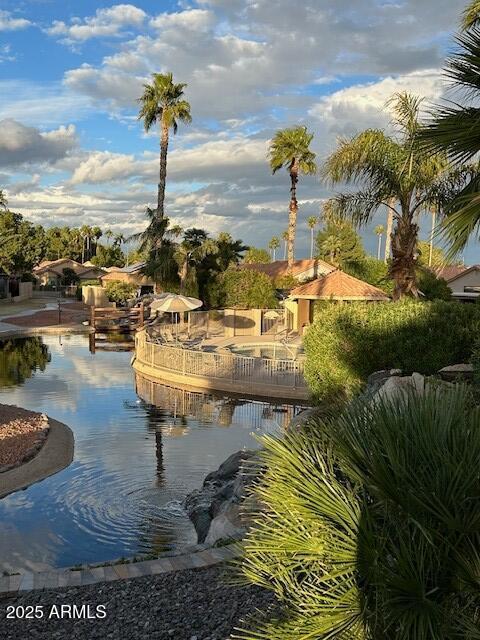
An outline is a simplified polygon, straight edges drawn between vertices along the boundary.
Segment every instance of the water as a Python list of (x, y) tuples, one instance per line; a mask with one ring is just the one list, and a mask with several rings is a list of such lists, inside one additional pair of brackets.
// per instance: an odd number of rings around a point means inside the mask
[(233, 452), (258, 446), (252, 435), (281, 430), (300, 408), (289, 405), (272, 405), (220, 395), (205, 394), (172, 388), (136, 377), (130, 365), (131, 353), (106, 351), (89, 352), (87, 336), (72, 335), (64, 337), (25, 338), (0, 342), (0, 403), (11, 404), (46, 413), (69, 425), (75, 433), (75, 459), (67, 469), (28, 488), (0, 500), (0, 571), (37, 570), (113, 560), (118, 558), (160, 552), (197, 541), (194, 530), (181, 505), (184, 495), (202, 484), (204, 477)]

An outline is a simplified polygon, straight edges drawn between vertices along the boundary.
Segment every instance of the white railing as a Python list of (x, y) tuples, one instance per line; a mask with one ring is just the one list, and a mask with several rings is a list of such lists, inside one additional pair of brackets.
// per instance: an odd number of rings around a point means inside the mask
[(136, 335), (136, 343), (135, 356), (139, 362), (155, 369), (180, 373), (186, 376), (196, 376), (242, 383), (242, 386), (249, 385), (253, 388), (258, 384), (276, 386), (293, 389), (306, 389), (303, 372), (304, 368), (304, 361), (292, 360), (284, 360), (254, 357), (246, 357), (234, 354), (227, 354), (191, 349), (154, 343), (147, 340), (146, 334), (143, 330)]

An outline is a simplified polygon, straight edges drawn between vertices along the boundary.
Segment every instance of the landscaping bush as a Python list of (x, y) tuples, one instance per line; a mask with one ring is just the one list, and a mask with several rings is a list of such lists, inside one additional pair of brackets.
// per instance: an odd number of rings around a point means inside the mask
[(138, 288), (136, 284), (131, 284), (119, 281), (111, 281), (106, 284), (105, 290), (109, 300), (118, 304), (123, 304), (128, 300), (134, 297), (136, 292)]
[(313, 395), (319, 400), (345, 395), (349, 396), (360, 388), (372, 372), (384, 369), (399, 368), (407, 372), (417, 371), (424, 374), (432, 374), (444, 366), (469, 361), (474, 342), (480, 331), (480, 305), (464, 305), (454, 302), (421, 302), (406, 300), (395, 303), (357, 303), (347, 304), (319, 303), (316, 307), (315, 318), (304, 339), (306, 355), (305, 377)]
[(208, 286), (209, 299), (210, 305), (219, 308), (239, 308), (243, 309), (258, 308), (275, 308), (279, 305), (275, 295), (275, 288), (271, 279), (265, 274), (249, 269), (238, 269), (232, 268), (225, 271), (212, 282)]
[(477, 470), (480, 457), (480, 407), (472, 405), (470, 393), (462, 386), (441, 389), (429, 387), (423, 398), (412, 392), (394, 400), (378, 400), (374, 403), (353, 405), (339, 417), (316, 424), (307, 432), (288, 433), (282, 440), (264, 436), (261, 458), (266, 468), (255, 489), (256, 504), (252, 527), (244, 544), (243, 574), (249, 581), (274, 592), (281, 607), (243, 623), (246, 630), (232, 637), (247, 640), (299, 640), (303, 639), (372, 640), (472, 640), (479, 638), (480, 614), (479, 566), (480, 514), (480, 477)]

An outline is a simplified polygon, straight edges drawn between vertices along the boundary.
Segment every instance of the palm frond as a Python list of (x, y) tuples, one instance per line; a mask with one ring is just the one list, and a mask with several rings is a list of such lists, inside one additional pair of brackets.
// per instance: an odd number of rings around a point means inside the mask
[(317, 168), (315, 161), (316, 154), (309, 149), (310, 145), (314, 137), (314, 133), (309, 133), (306, 127), (298, 126), (277, 131), (270, 144), (269, 153), (269, 159), (273, 174), (283, 167), (288, 169), (294, 161), (298, 164), (300, 172), (308, 175), (316, 172)]
[(462, 29), (467, 30), (478, 25), (480, 22), (480, 0), (470, 0), (469, 4), (466, 8), (463, 13), (461, 25)]

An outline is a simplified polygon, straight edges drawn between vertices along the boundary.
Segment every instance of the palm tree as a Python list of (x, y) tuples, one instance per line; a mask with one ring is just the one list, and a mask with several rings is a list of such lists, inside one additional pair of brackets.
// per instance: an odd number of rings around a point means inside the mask
[(245, 519), (250, 518), (251, 527), (242, 545), (241, 568), (248, 582), (272, 591), (278, 604), (242, 624), (244, 629), (233, 634), (233, 638), (276, 640), (324, 639), (337, 640), (473, 640), (479, 638), (480, 609), (478, 531), (478, 458), (480, 454), (480, 411), (460, 384), (439, 392), (438, 387), (430, 384), (421, 395), (414, 392), (356, 402), (346, 410), (332, 411), (330, 418), (312, 420), (310, 429), (285, 434), (281, 437), (264, 436), (257, 466), (263, 469), (253, 484), (253, 495)]
[(311, 233), (310, 244), (310, 259), (313, 259), (314, 249), (314, 229), (318, 222), (318, 218), (315, 216), (309, 216), (307, 219), (307, 224), (309, 228)]
[(107, 229), (104, 234), (108, 241), (109, 242), (114, 237), (114, 233), (111, 229)]
[(379, 236), (378, 237), (377, 258), (379, 260), (380, 260), (381, 254), (381, 245), (383, 234), (385, 233), (385, 229), (383, 225), (377, 225), (374, 230), (375, 235)]
[[(446, 216), (442, 223), (441, 228), (450, 245), (450, 257), (462, 251), (471, 235), (475, 232), (480, 233), (480, 200), (478, 194), (480, 190), (480, 175), (476, 156), (480, 149), (480, 109), (478, 102), (480, 95), (480, 30), (477, 25), (480, 21), (480, 1), (470, 5), (465, 14), (465, 28), (475, 24), (474, 28), (456, 37), (460, 50), (448, 60), (446, 75), (456, 88), (461, 89), (464, 97), (462, 102), (460, 97), (456, 103), (449, 102), (439, 106), (426, 126), (422, 136), (429, 151), (437, 153), (447, 153), (450, 161), (458, 167), (459, 174), (463, 177), (464, 187), (457, 197), (449, 203), (444, 212)], [(464, 166), (467, 162), (474, 162), (473, 166)]]
[(160, 129), (160, 162), (157, 201), (157, 214), (159, 218), (164, 218), (164, 205), (167, 170), (167, 158), (169, 139), (169, 130), (173, 129), (175, 135), (178, 129), (178, 121), (185, 123), (191, 123), (190, 103), (183, 99), (184, 89), (187, 85), (183, 83), (174, 84), (172, 73), (160, 74), (154, 73), (152, 84), (144, 84), (144, 94), (137, 100), (141, 105), (139, 119), (143, 119), (145, 131), (149, 131), (154, 124), (159, 123)]
[(467, 30), (473, 27), (477, 27), (480, 22), (480, 0), (472, 0), (464, 11), (461, 25), (464, 30)]
[(326, 161), (324, 175), (334, 183), (344, 182), (362, 184), (362, 190), (338, 194), (328, 204), (328, 210), (338, 216), (350, 219), (358, 225), (367, 224), (380, 207), (385, 206), (393, 212), (394, 228), (392, 235), (392, 258), (389, 268), (389, 273), (394, 282), (394, 300), (409, 295), (417, 296), (416, 277), (416, 252), (419, 227), (416, 222), (417, 213), (435, 203), (442, 206), (458, 192), (464, 182), (464, 177), (450, 173), (446, 156), (442, 153), (433, 153), (425, 149), (420, 140), (421, 125), (419, 115), (422, 100), (407, 93), (393, 95), (389, 103), (393, 111), (394, 123), (397, 133), (390, 137), (380, 130), (367, 130), (349, 139), (341, 140), (338, 148)]
[(6, 209), (7, 207), (7, 199), (5, 194), (3, 190), (0, 189), (0, 208), (2, 209)]
[(272, 237), (269, 243), (268, 247), (271, 251), (272, 259), (274, 262), (276, 259), (276, 251), (280, 246), (280, 241), (278, 237), (274, 236), (275, 237)]
[(391, 245), (393, 226), (394, 219), (393, 218), (393, 212), (396, 203), (394, 198), (389, 203), (387, 207), (387, 219), (386, 236), (384, 258), (384, 262), (386, 265), (391, 255)]
[(216, 242), (210, 238), (206, 238), (200, 245), (196, 244), (190, 244), (185, 240), (181, 243), (177, 245), (175, 252), (175, 256), (178, 263), (178, 275), (180, 279), (180, 293), (185, 293), (186, 286), (188, 281), (189, 275), (193, 269), (195, 269), (204, 258), (209, 255), (215, 255), (218, 251), (218, 247)]
[(317, 170), (315, 159), (316, 155), (309, 148), (315, 134), (309, 134), (306, 127), (297, 127), (284, 129), (277, 132), (271, 142), (269, 153), (270, 165), (274, 174), (282, 168), (286, 168), (289, 173), (291, 180), (288, 235), (288, 266), (292, 266), (294, 259), (294, 250), (297, 218), (298, 212), (298, 202), (296, 192), (300, 174), (309, 175), (315, 174)]
[(284, 258), (282, 259), (286, 260), (287, 258), (287, 251), (289, 236), (289, 232), (288, 230), (284, 230), (286, 231), (282, 232), (282, 239), (284, 242)]
[(171, 231), (169, 228), (169, 219), (165, 217), (159, 217), (156, 210), (147, 207), (146, 213), (148, 220), (148, 225), (144, 231), (133, 235), (128, 238), (128, 241), (139, 242), (139, 251), (146, 256), (145, 264), (143, 268), (143, 272), (146, 276), (154, 278), (158, 282), (165, 284), (169, 284), (176, 281), (177, 277), (177, 264), (175, 258), (175, 244), (171, 238)]

